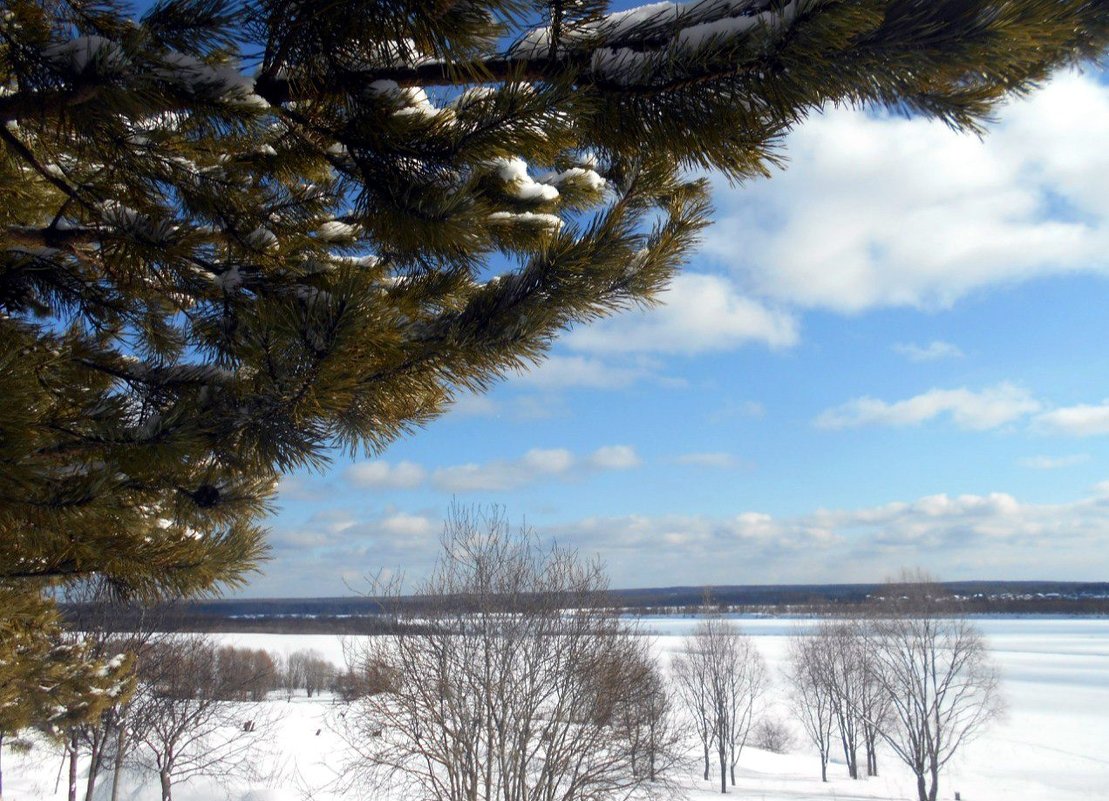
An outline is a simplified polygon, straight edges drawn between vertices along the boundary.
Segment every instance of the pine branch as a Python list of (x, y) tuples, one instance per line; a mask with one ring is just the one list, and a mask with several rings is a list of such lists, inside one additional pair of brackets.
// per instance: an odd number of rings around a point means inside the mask
[(5, 238), (11, 243), (25, 246), (60, 249), (81, 245), (90, 246), (98, 244), (102, 239), (104, 234), (103, 230), (95, 227), (68, 227), (60, 228), (52, 225), (42, 228), (12, 226), (5, 229)]

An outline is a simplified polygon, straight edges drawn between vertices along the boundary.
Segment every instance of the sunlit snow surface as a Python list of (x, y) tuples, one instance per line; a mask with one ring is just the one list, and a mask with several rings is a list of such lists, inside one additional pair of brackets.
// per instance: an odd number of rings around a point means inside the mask
[[(941, 779), (941, 799), (952, 799), (956, 790), (964, 801), (1070, 801), (1109, 798), (1109, 619), (1047, 619), (991, 618), (978, 621), (1002, 670), (1004, 690), (1009, 708), (1007, 718), (973, 743)], [(301, 698), (271, 701), (280, 716), (271, 746), (258, 759), (257, 771), (264, 778), (249, 782), (199, 779), (174, 789), (174, 801), (293, 801), (310, 797), (315, 801), (362, 798), (388, 801), (370, 793), (339, 795), (330, 786), (342, 761), (342, 744), (328, 726), (341, 707), (328, 700)], [(849, 780), (841, 759), (830, 766), (830, 783), (820, 784), (817, 758), (803, 745), (783, 756), (745, 749), (734, 797), (770, 801), (807, 801), (811, 799), (915, 799), (915, 787), (911, 775), (887, 753), (880, 755), (880, 777), (859, 781)], [(4, 752), (4, 801), (31, 801), (65, 799), (64, 771), (56, 793), (61, 756), (40, 748), (25, 757)], [(339, 664), (343, 660), (341, 639), (322, 635), (293, 636), (244, 634), (220, 636), (225, 642), (284, 653), (312, 647)], [(779, 677), (791, 630), (808, 625), (806, 621), (778, 619), (740, 619), (741, 626), (754, 637), (774, 676)], [(653, 635), (662, 654), (673, 650), (695, 622), (690, 618), (647, 618), (641, 625)], [(121, 801), (158, 799), (157, 777), (127, 774)], [(694, 765), (683, 780), (688, 798), (704, 801), (719, 795), (712, 782), (701, 782)], [(108, 799), (110, 776), (104, 777), (96, 798)], [(771, 703), (780, 703), (782, 688), (779, 680)], [(788, 712), (781, 706), (768, 713), (784, 719)]]

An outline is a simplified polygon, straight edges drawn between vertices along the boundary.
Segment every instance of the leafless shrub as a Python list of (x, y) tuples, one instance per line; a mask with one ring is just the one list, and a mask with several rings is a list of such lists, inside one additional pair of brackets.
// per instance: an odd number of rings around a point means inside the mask
[(782, 720), (763, 717), (754, 726), (750, 738), (751, 744), (758, 748), (777, 754), (783, 754), (788, 753), (796, 747), (796, 739), (790, 726)]
[(380, 692), (360, 696), (345, 714), (343, 731), (353, 756), (343, 776), (347, 784), (444, 801), (611, 801), (665, 789), (664, 768), (670, 764), (667, 708), (657, 695), (665, 691), (654, 664), (642, 659), (632, 628), (601, 600), (606, 581), (598, 565), (582, 563), (571, 551), (540, 548), (529, 533), (514, 535), (500, 512), (485, 515), (454, 509), (443, 538), (444, 555), (419, 594), (424, 598), (416, 618), (411, 605), (398, 608), (397, 634), (370, 639), (349, 661), (352, 674), (374, 679)]

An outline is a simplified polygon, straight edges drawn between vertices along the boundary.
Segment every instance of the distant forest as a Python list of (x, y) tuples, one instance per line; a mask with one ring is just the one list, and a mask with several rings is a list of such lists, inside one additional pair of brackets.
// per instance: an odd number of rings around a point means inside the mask
[[(151, 612), (122, 606), (112, 618), (112, 625), (122, 631), (137, 627), (141, 617), (157, 616), (160, 628), (179, 631), (349, 634), (385, 633), (393, 628), (391, 613), (402, 606), (410, 610), (427, 601), (410, 598), (385, 600), (368, 597), (326, 597), (312, 598), (221, 599), (185, 602)], [(683, 615), (695, 613), (708, 601), (712, 607), (726, 612), (770, 615), (849, 615), (855, 608), (879, 598), (886, 584), (828, 584), (646, 588), (611, 590), (606, 594), (612, 605), (634, 613)], [(1109, 582), (999, 581), (944, 582), (942, 586), (958, 599), (962, 610), (972, 614), (1074, 615), (1109, 615)], [(91, 610), (83, 604), (64, 605), (66, 616), (78, 627)], [(459, 607), (465, 608), (465, 599), (459, 598)]]

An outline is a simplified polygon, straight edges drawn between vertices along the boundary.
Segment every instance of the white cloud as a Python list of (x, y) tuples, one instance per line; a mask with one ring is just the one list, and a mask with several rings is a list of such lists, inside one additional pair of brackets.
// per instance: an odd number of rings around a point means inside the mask
[(328, 492), (326, 482), (320, 481), (314, 476), (282, 475), (278, 481), (277, 492), (279, 500), (289, 500), (314, 501), (326, 496)]
[[(941, 494), (854, 508), (822, 509), (791, 515), (776, 515), (756, 510), (742, 510), (730, 515), (639, 515), (587, 518), (539, 527), (538, 534), (606, 561), (614, 587), (676, 586), (681, 585), (880, 581), (902, 566), (919, 566), (947, 580), (1044, 578), (1092, 580), (1109, 573), (1109, 548), (1105, 548), (1105, 532), (1109, 530), (1109, 481), (1094, 486), (1084, 497), (1052, 505), (1022, 501), (1008, 493)], [(390, 511), (359, 518), (346, 512), (329, 510), (292, 529), (280, 525), (274, 532), (275, 559), (267, 565), (267, 579), (251, 584), (257, 592), (315, 594), (341, 577), (353, 582), (382, 568), (406, 566), (409, 579), (418, 580), (438, 556), (440, 521), (434, 513)]]
[(498, 404), (489, 396), (471, 393), (464, 393), (455, 398), (450, 407), (449, 414), (456, 416), (468, 416), (479, 417), (496, 416), (501, 410)]
[(1039, 455), (1032, 457), (1021, 458), (1017, 463), (1021, 466), (1032, 469), (1047, 470), (1062, 469), (1090, 461), (1090, 454), (1081, 453), (1055, 457), (1043, 455)]
[(893, 346), (893, 350), (911, 361), (918, 362), (926, 362), (952, 358), (960, 358), (965, 355), (958, 347), (950, 343), (938, 340), (934, 340), (927, 345), (922, 346), (914, 343), (898, 343)]
[(513, 380), (518, 383), (546, 389), (577, 387), (596, 389), (616, 389), (626, 387), (649, 376), (652, 371), (640, 365), (611, 364), (599, 359), (577, 355), (551, 355)]
[(822, 509), (794, 516), (777, 516), (753, 510), (725, 517), (678, 515), (589, 518), (543, 529), (564, 544), (574, 545), (607, 561), (616, 587), (722, 584), (880, 581), (903, 565), (921, 566), (943, 579), (1060, 577), (1093, 579), (1109, 570), (1109, 550), (1103, 546), (1104, 531), (1109, 529), (1109, 490), (1096, 488), (1089, 496), (1061, 504), (1024, 503), (1007, 493), (951, 495), (943, 494), (852, 509)]
[(369, 488), (411, 489), (422, 485), (427, 476), (426, 472), (420, 465), (407, 461), (402, 461), (394, 465), (386, 461), (377, 460), (354, 464), (348, 468), (345, 474), (348, 481), (355, 486)]
[(939, 122), (836, 109), (805, 121), (786, 140), (789, 168), (768, 181), (752, 181), (731, 189), (721, 183), (714, 195), (720, 218), (706, 233), (704, 253), (731, 271), (741, 292), (762, 302), (854, 312), (889, 306), (947, 307), (976, 289), (1080, 270), (1105, 274), (1109, 268), (1109, 152), (1109, 87), (1099, 84), (1096, 74), (1061, 74), (1026, 100), (1013, 102), (999, 114), (1001, 121), (983, 141), (950, 131)]
[(625, 470), (640, 466), (641, 462), (638, 455), (633, 447), (626, 445), (613, 445), (600, 447), (589, 457), (588, 462), (591, 466), (601, 470)]
[(699, 453), (689, 453), (681, 455), (676, 459), (677, 463), (681, 464), (724, 469), (731, 468), (736, 466), (736, 460), (731, 454), (723, 452), (703, 452)]
[(564, 399), (551, 393), (534, 394), (526, 393), (496, 400), (486, 395), (465, 394), (453, 403), (449, 414), (453, 416), (487, 417), (509, 419), (517, 421), (528, 421), (566, 416), (567, 409)]
[(1036, 427), (1045, 432), (1079, 437), (1109, 434), (1109, 399), (1098, 405), (1083, 404), (1055, 409), (1039, 415), (1036, 420)]
[(437, 469), (432, 473), (432, 483), (438, 490), (455, 493), (507, 491), (530, 485), (545, 478), (573, 479), (593, 470), (625, 470), (638, 466), (640, 461), (635, 449), (625, 444), (600, 447), (587, 457), (581, 458), (564, 449), (532, 449), (518, 459), (491, 461), (483, 464), (469, 463)]
[(1002, 383), (976, 392), (965, 388), (951, 389), (933, 389), (905, 400), (890, 402), (868, 397), (857, 398), (820, 414), (814, 422), (817, 427), (828, 429), (856, 428), (866, 426), (908, 426), (917, 425), (948, 414), (959, 428), (978, 430), (995, 428), (1041, 409), (1041, 404), (1024, 389), (1009, 383)]
[(439, 530), (439, 523), (425, 516), (397, 512), (381, 520), (379, 524), (381, 531), (390, 536), (407, 537), (427, 537)]
[(540, 474), (557, 474), (564, 473), (574, 465), (574, 456), (567, 449), (532, 449), (525, 454), (521, 461), (521, 465), (528, 470)]
[(742, 295), (726, 276), (686, 272), (675, 277), (669, 289), (658, 298), (663, 304), (656, 308), (630, 312), (572, 331), (563, 342), (574, 350), (597, 354), (638, 353), (690, 354), (731, 349), (739, 345), (755, 342), (777, 348), (791, 346), (798, 341), (798, 324), (793, 315)]

